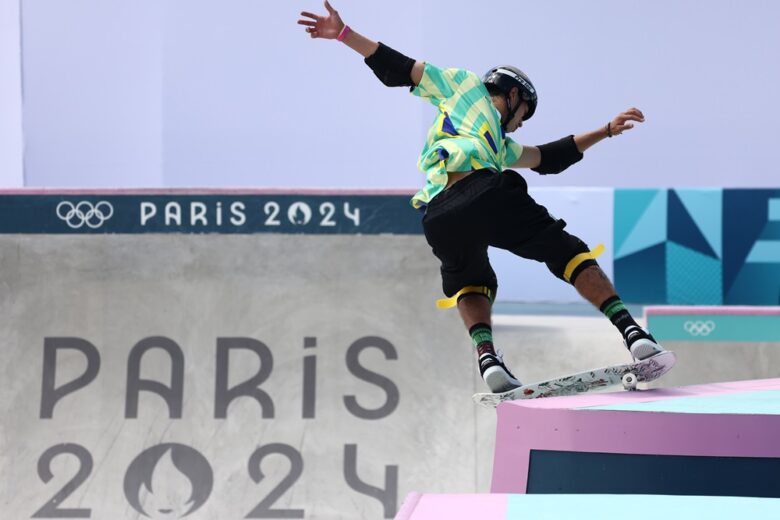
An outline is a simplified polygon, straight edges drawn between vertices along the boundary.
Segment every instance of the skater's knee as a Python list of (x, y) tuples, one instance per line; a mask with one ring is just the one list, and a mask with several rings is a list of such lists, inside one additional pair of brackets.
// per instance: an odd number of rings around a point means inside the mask
[(496, 294), (497, 286), (466, 286), (456, 292), (451, 296), (447, 298), (441, 299), (436, 302), (438, 308), (445, 309), (455, 307), (462, 298), (473, 295), (481, 296), (487, 298), (492, 303), (494, 302)]
[(576, 280), (583, 271), (588, 268), (594, 266), (599, 266), (596, 260), (592, 258), (582, 260), (578, 260), (576, 266), (571, 270), (571, 274), (568, 274), (568, 269), (564, 271), (562, 279), (566, 281), (572, 285), (575, 285)]
[(602, 254), (605, 248), (603, 244), (598, 244), (594, 250), (579, 253), (569, 260), (566, 265), (563, 274), (563, 279), (573, 285), (575, 284), (576, 279), (586, 268), (597, 265), (596, 258)]
[(574, 254), (570, 254), (558, 261), (552, 262), (548, 262), (547, 266), (554, 275), (564, 281), (573, 285), (580, 274), (587, 268), (598, 265), (596, 258), (602, 254), (604, 250), (604, 245), (600, 244), (591, 251), (582, 242), (582, 249)]

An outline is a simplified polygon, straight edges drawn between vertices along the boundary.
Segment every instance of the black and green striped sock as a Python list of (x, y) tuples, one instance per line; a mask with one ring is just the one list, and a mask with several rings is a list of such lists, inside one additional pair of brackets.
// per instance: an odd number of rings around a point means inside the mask
[(479, 349), (481, 347), (490, 345), (491, 350), (493, 345), (492, 329), (490, 325), (483, 323), (478, 323), (471, 327), (469, 331), (474, 347)]
[(616, 295), (611, 297), (604, 302), (599, 308), (602, 313), (617, 327), (621, 334), (625, 337), (627, 328), (631, 326), (639, 326), (635, 321), (620, 298)]

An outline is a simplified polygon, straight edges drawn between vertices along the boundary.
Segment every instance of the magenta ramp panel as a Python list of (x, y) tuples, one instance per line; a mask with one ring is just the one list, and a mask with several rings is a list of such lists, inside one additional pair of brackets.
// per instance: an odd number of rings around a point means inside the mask
[(633, 392), (608, 393), (508, 402), (499, 406), (492, 493), (641, 494), (780, 498), (780, 442), (780, 378)]

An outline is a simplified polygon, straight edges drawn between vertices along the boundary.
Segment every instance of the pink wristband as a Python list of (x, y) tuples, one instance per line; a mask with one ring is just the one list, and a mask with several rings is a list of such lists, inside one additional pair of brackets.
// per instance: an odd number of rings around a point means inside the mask
[(342, 42), (347, 36), (350, 32), (351, 30), (349, 26), (345, 24), (344, 26), (337, 37), (337, 41)]

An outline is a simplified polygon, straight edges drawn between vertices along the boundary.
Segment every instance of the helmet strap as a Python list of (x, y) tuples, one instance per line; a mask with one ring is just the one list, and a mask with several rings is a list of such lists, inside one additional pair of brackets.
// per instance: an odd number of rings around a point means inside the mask
[(518, 103), (516, 107), (512, 108), (509, 94), (505, 94), (505, 99), (507, 107), (507, 116), (505, 117), (505, 121), (502, 121), (501, 126), (502, 126), (502, 130), (506, 131), (506, 126), (512, 119), (516, 113), (522, 102)]

